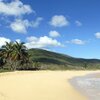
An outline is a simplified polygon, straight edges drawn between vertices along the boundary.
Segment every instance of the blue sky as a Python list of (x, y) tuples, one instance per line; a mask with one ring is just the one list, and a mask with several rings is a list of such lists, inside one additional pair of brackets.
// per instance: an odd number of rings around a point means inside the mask
[(99, 51), (100, 53), (100, 5), (100, 1), (98, 0), (40, 0), (0, 0), (0, 47), (5, 44), (5, 41), (16, 41), (21, 42), (19, 41), (25, 42), (25, 45), (29, 48), (41, 48), (53, 51), (70, 55), (75, 57), (86, 58), (100, 58)]

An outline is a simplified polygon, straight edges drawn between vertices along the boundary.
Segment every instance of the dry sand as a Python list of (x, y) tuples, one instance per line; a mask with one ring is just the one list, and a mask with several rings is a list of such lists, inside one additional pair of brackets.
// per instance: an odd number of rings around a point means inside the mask
[(93, 71), (37, 71), (35, 72), (32, 71), (28, 72), (19, 72), (1, 73), (0, 76), (0, 100), (88, 100), (76, 90), (74, 88), (69, 82), (69, 78), (70, 80), (72, 77), (85, 75), (88, 74), (93, 73)]

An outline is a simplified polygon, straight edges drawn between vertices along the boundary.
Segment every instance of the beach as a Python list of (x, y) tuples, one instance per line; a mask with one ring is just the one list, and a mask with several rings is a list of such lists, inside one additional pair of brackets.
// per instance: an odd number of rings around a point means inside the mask
[(74, 87), (88, 98), (88, 100), (100, 100), (100, 72), (96, 73), (88, 74), (84, 76), (73, 77), (70, 81), (70, 82)]
[(73, 77), (82, 76), (89, 74), (99, 72), (97, 71), (18, 71), (14, 72), (2, 73), (0, 75), (0, 100), (88, 100), (86, 96), (82, 95), (72, 84), (70, 84), (69, 80), (73, 78)]

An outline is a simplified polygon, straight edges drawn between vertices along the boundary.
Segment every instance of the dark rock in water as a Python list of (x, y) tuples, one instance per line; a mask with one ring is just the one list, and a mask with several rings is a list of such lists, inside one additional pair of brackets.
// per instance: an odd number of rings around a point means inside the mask
[[(74, 78), (70, 80), (71, 84), (84, 95), (88, 97), (89, 99), (90, 100), (100, 100), (100, 77), (98, 78), (99, 77), (95, 77), (99, 74), (92, 74), (88, 75), (79, 77), (74, 77)], [(100, 74), (98, 75), (100, 76)]]

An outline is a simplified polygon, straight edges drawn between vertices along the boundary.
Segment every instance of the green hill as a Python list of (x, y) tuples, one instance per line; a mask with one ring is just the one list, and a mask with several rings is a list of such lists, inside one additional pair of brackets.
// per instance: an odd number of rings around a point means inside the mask
[(96, 59), (88, 59), (76, 58), (66, 55), (53, 52), (41, 49), (30, 49), (29, 52), (32, 58), (33, 62), (37, 62), (37, 61), (41, 63), (42, 67), (42, 69), (53, 69), (51, 70), (58, 69), (86, 69), (84, 68), (89, 69), (99, 69), (100, 67), (100, 60)]

